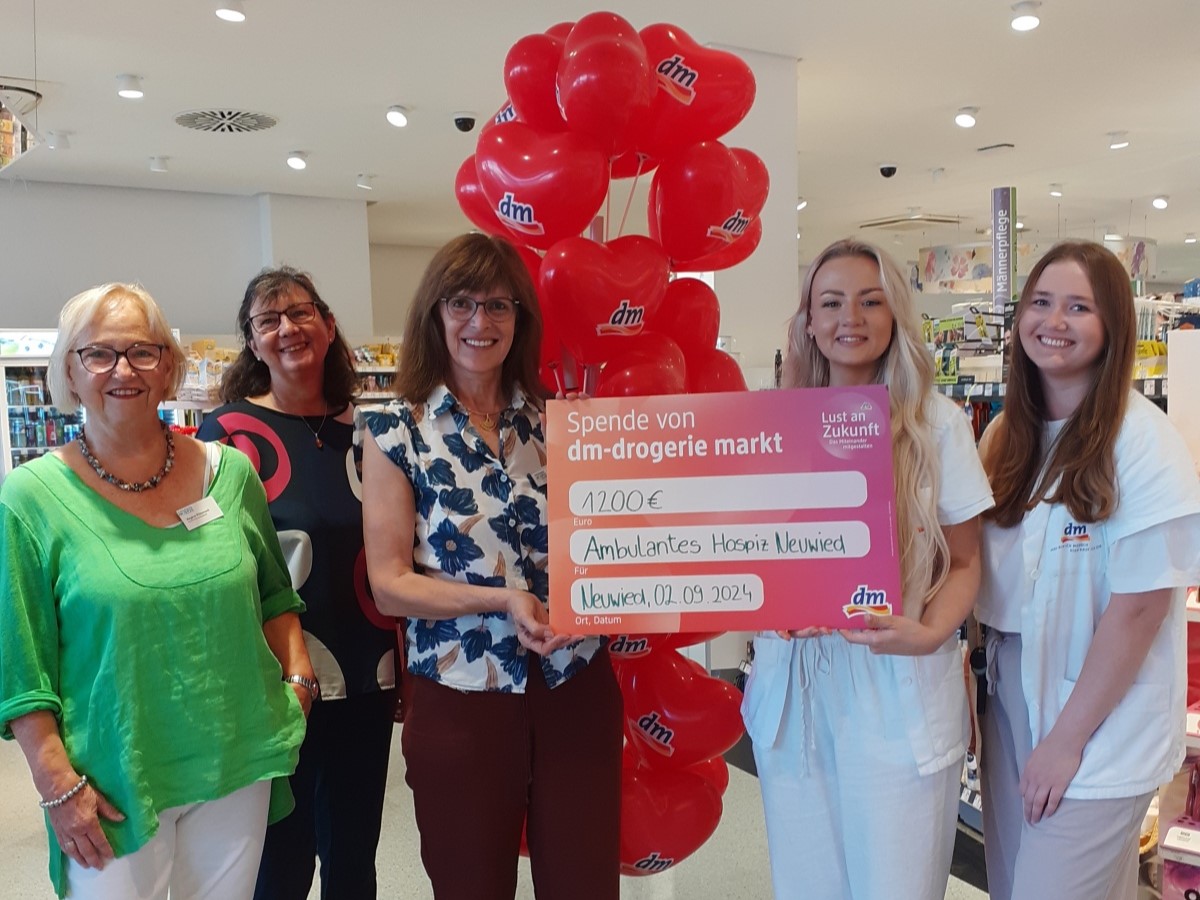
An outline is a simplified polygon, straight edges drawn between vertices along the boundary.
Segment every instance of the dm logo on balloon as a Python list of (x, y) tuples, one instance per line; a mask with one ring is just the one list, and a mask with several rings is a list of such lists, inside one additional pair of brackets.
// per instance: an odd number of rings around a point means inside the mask
[(644, 326), (645, 306), (630, 306), (628, 299), (622, 299), (617, 307), (610, 316), (608, 322), (596, 325), (596, 335), (632, 335), (641, 333)]
[(499, 218), (510, 228), (523, 234), (539, 236), (545, 233), (544, 227), (536, 218), (534, 206), (517, 201), (512, 192), (506, 192), (497, 205), (496, 212)]
[(695, 97), (695, 90), (694, 85), (699, 75), (697, 71), (684, 65), (682, 54), (676, 54), (671, 57), (660, 62), (656, 69), (659, 86), (671, 97), (684, 105), (691, 105)]
[(707, 231), (707, 236), (719, 238), (730, 244), (745, 232), (750, 223), (751, 219), (745, 216), (743, 208), (739, 208), (719, 226), (710, 226)]

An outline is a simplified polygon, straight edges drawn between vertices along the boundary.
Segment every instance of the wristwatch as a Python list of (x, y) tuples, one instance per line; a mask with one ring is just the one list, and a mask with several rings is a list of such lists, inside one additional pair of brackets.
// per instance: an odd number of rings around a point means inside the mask
[(291, 683), (300, 685), (308, 690), (313, 701), (319, 700), (321, 695), (320, 686), (317, 681), (298, 674), (284, 676), (283, 681), (286, 683)]

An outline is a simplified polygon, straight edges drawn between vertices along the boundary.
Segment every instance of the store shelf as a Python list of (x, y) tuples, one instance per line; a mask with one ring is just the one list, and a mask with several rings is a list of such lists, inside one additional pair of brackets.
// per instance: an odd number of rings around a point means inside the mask
[[(1005, 384), (1001, 382), (977, 382), (953, 385), (941, 384), (935, 385), (935, 391), (956, 399), (1002, 399), (1005, 395)], [(1167, 377), (1160, 378), (1136, 379), (1132, 382), (1133, 389), (1149, 398), (1164, 398), (1168, 396)]]
[(355, 371), (361, 374), (394, 374), (396, 370), (396, 366), (355, 365)]
[(169, 410), (189, 410), (205, 412), (210, 412), (216, 407), (211, 404), (193, 401), (179, 400), (163, 401), (159, 406), (160, 409)]

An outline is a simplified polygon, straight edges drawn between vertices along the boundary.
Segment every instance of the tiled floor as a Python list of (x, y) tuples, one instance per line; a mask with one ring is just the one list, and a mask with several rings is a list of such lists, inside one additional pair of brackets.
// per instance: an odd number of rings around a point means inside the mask
[[(628, 900), (764, 900), (771, 898), (765, 837), (756, 778), (731, 768), (731, 782), (725, 797), (725, 812), (716, 833), (697, 853), (667, 872), (643, 878), (623, 878), (622, 897)], [(0, 899), (5, 900), (51, 900), (54, 896), (46, 877), (46, 849), (42, 821), (23, 756), (15, 743), (0, 744), (0, 833), (4, 842), (0, 852)], [(420, 865), (416, 829), (412, 823), (411, 802), (405, 785), (397, 730), (378, 863), (381, 900), (431, 900), (432, 894)], [(987, 895), (953, 879), (946, 900), (977, 900)], [(522, 865), (517, 897), (528, 900), (534, 897), (527, 864)], [(309, 900), (319, 897), (315, 885)]]

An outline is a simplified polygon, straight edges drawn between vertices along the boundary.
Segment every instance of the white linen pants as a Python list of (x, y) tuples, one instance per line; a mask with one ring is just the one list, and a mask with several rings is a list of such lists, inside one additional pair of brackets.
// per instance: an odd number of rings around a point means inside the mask
[(249, 900), (253, 894), (266, 832), (271, 781), (263, 780), (212, 801), (170, 808), (160, 813), (158, 833), (136, 852), (108, 861), (102, 869), (87, 869), (70, 860), (67, 875), (70, 900)]
[(953, 855), (962, 760), (923, 777), (918, 771), (897, 689), (894, 661), (834, 635), (796, 641), (788, 666), (760, 669), (757, 653), (744, 708), (754, 715), (756, 690), (764, 690), (763, 678), (789, 678), (782, 716), (774, 743), (755, 742), (754, 750), (764, 805), (774, 894), (780, 900), (943, 900)]
[(1136, 900), (1139, 830), (1152, 794), (1112, 799), (1086, 800), (1064, 798), (1055, 813), (1033, 826), (1025, 821), (1019, 778), (1033, 749), (1028, 710), (1021, 684), (1021, 635), (990, 631), (987, 636), (989, 695), (981, 724), (983, 749), (981, 765), (984, 841), (989, 893), (991, 900)]

